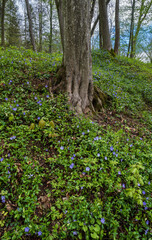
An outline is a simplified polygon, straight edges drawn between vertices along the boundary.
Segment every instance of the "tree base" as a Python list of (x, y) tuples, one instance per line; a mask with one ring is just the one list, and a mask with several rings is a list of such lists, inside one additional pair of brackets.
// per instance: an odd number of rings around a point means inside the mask
[[(88, 107), (82, 112), (80, 108), (80, 106), (74, 106), (71, 104), (70, 103), (71, 107), (70, 108), (75, 111), (79, 114), (83, 113), (86, 114), (97, 115), (98, 113), (103, 111), (105, 105), (111, 101), (113, 99), (109, 95), (103, 92), (96, 86), (94, 86), (93, 100), (92, 101)], [(61, 66), (57, 71), (53, 78), (50, 79), (49, 84), (49, 90), (51, 97), (55, 97), (53, 96), (56, 95), (60, 93), (66, 93), (66, 76), (65, 67), (63, 66)]]

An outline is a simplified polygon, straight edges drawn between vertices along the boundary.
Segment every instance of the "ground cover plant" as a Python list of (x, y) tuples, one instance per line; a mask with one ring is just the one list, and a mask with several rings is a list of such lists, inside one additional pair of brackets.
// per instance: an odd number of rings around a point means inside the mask
[(94, 65), (93, 74), (95, 84), (111, 97), (100, 114), (94, 117), (76, 116), (69, 108), (65, 95), (61, 94), (50, 96), (49, 91), (49, 81), (56, 76), (56, 69), (61, 63), (61, 54), (48, 55), (44, 53), (34, 53), (30, 50), (11, 48), (6, 50), (0, 49), (0, 239), (4, 240), (15, 239), (45, 239), (49, 240), (58, 239), (129, 239), (152, 239), (152, 164), (151, 125), (152, 118), (151, 114), (152, 94), (151, 84), (152, 76), (152, 69), (150, 65), (122, 58), (112, 57), (108, 52), (93, 52), (93, 61)]

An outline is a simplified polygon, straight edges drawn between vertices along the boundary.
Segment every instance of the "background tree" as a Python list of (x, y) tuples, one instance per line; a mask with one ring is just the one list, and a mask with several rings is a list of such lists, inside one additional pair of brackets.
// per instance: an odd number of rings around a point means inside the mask
[(4, 34), (5, 30), (4, 20), (5, 18), (5, 8), (7, 0), (2, 0), (1, 9), (1, 45), (4, 46), (5, 44), (5, 32)]
[(120, 28), (119, 13), (119, 0), (116, 0), (115, 9), (115, 42), (114, 51), (117, 55), (119, 51), (120, 41)]
[(32, 18), (31, 14), (31, 10), (30, 5), (28, 0), (25, 0), (27, 12), (29, 24), (29, 29), (31, 42), (33, 49), (33, 51), (36, 51), (36, 46), (34, 37), (33, 28)]

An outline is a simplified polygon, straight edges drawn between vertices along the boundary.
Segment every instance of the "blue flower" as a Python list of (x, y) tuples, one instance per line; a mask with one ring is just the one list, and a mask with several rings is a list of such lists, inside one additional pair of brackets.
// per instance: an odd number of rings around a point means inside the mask
[(73, 162), (70, 166), (71, 170), (74, 166), (74, 163)]
[(114, 150), (113, 146), (111, 146), (110, 149), (112, 152)]
[(73, 235), (77, 235), (77, 232), (75, 231), (74, 230)]
[(12, 110), (16, 111), (18, 109), (16, 108), (12, 108)]
[(26, 227), (25, 230), (25, 232), (29, 232), (30, 228), (29, 230), (29, 227)]
[(42, 234), (42, 232), (40, 230), (38, 233), (38, 236), (41, 236)]
[(150, 186), (150, 181), (148, 183)]
[(1, 199), (2, 203), (5, 203), (5, 196), (1, 196)]
[(142, 193), (144, 196), (146, 192), (144, 191), (142, 191)]
[(59, 148), (62, 150), (65, 148), (62, 146)]
[(48, 98), (49, 98), (49, 95), (45, 96)]
[(118, 175), (121, 175), (121, 171), (118, 171)]
[(146, 206), (146, 202), (143, 202), (143, 205)]
[(149, 225), (149, 220), (148, 221), (147, 219), (146, 224)]
[(125, 184), (122, 184), (122, 187), (125, 188)]
[(148, 232), (148, 228), (145, 232), (145, 234), (146, 236)]
[(85, 132), (82, 132), (82, 135), (85, 135)]
[(90, 171), (90, 168), (88, 167), (86, 167), (86, 171)]
[(117, 153), (113, 152), (113, 156), (114, 155)]
[(105, 160), (107, 160), (107, 157), (105, 157)]
[(74, 160), (74, 157), (71, 157), (71, 160)]
[(103, 223), (105, 223), (105, 219), (103, 218), (101, 218), (101, 223), (105, 224)]
[(2, 162), (4, 159), (5, 158), (1, 158), (0, 161)]
[(9, 98), (5, 98), (6, 102), (8, 99)]
[(98, 152), (97, 157), (100, 157), (100, 154)]

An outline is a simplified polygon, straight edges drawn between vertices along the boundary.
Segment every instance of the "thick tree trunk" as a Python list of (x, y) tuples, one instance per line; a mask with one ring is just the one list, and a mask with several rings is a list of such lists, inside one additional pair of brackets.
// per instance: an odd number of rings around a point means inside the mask
[[(111, 50), (112, 47), (111, 42), (109, 27), (108, 19), (107, 8), (106, 0), (99, 0), (99, 12), (100, 16), (99, 20), (100, 24), (99, 22), (100, 28), (99, 26), (100, 32), (100, 37), (102, 37), (103, 41), (103, 49), (110, 50)], [(100, 46), (102, 45), (102, 41), (100, 39)]]
[[(64, 62), (63, 62), (65, 70), (66, 77), (65, 84), (65, 89), (68, 94), (70, 104), (71, 104), (78, 113), (83, 113), (87, 111), (92, 104), (93, 96), (93, 88), (92, 69), (91, 50), (90, 37), (91, 39), (90, 32), (90, 18), (91, 0), (76, 0), (78, 1), (72, 0), (62, 0), (63, 5), (61, 6), (63, 7), (60, 11), (65, 18), (61, 20), (65, 23), (64, 24), (64, 29), (62, 29), (61, 34), (64, 33), (64, 35), (60, 37), (65, 40), (62, 42), (64, 43), (63, 47), (64, 51)], [(59, 16), (59, 21), (61, 21), (60, 15)], [(58, 9), (58, 15), (59, 11)]]
[(114, 51), (117, 55), (119, 51), (120, 41), (120, 29), (119, 14), (119, 0), (116, 0), (115, 11), (115, 42)]
[(5, 44), (5, 38), (4, 34), (5, 30), (4, 23), (5, 11), (5, 7), (7, 0), (2, 0), (2, 4), (1, 15), (1, 45), (4, 46)]
[(27, 12), (29, 24), (29, 29), (31, 42), (33, 49), (33, 51), (36, 51), (36, 47), (35, 42), (33, 31), (33, 26), (32, 22), (31, 11), (30, 7), (29, 2), (28, 0), (25, 0)]

